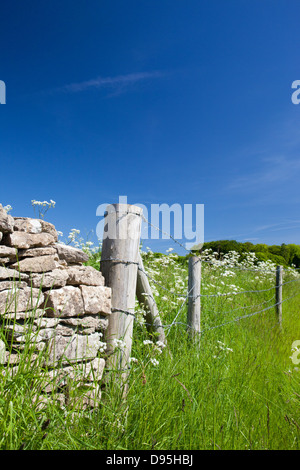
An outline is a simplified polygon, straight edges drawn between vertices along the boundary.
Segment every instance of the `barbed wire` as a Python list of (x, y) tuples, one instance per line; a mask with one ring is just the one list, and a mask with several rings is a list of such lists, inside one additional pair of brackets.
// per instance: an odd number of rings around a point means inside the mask
[[(100, 263), (109, 261), (118, 262), (125, 264), (132, 264), (137, 265), (139, 270), (144, 274), (153, 282), (161, 288), (171, 294), (182, 298), (187, 295), (184, 293), (179, 293), (171, 290), (167, 288), (162, 284), (151, 276), (141, 267), (139, 262), (128, 260), (124, 260), (117, 258), (108, 258), (104, 259), (100, 259)], [(299, 282), (300, 278), (298, 279), (294, 279), (280, 284), (276, 286), (273, 286), (267, 289), (256, 290), (234, 291), (226, 293), (208, 294), (200, 294), (194, 298), (196, 299), (200, 297), (220, 297), (224, 296), (237, 295), (251, 293), (260, 293), (269, 291), (283, 286), (284, 285), (294, 282)]]
[[(176, 320), (178, 317), (183, 308), (184, 304), (185, 306), (186, 301), (189, 297), (190, 292), (195, 289), (195, 284), (187, 293), (186, 297), (183, 302), (176, 316), (171, 325), (172, 326), (176, 321)], [(169, 332), (168, 333), (166, 336), (168, 336)]]
[(259, 311), (242, 316), (230, 321), (212, 327), (204, 328), (206, 329), (200, 331), (199, 333), (203, 333), (205, 331), (221, 327), (226, 325), (232, 323), (239, 321), (243, 319), (248, 318), (271, 309), (295, 297), (300, 294), (300, 292), (297, 293), (281, 301), (276, 303), (271, 306), (265, 308)]
[[(198, 258), (201, 262), (216, 266), (216, 263), (212, 261), (203, 259), (203, 258), (197, 255), (193, 251), (188, 249), (174, 237), (169, 233), (165, 231), (153, 224), (144, 216), (142, 212), (140, 213), (121, 210), (115, 208), (115, 212), (131, 215), (135, 215), (141, 217), (143, 221), (153, 228), (165, 235), (166, 235), (182, 248), (189, 254), (194, 256)], [(223, 264), (217, 267), (224, 267), (230, 269), (235, 269), (243, 271), (259, 272), (259, 269), (255, 268), (250, 268), (238, 266), (227, 266)], [(300, 270), (300, 268), (292, 268), (290, 269)], [(108, 214), (106, 211), (104, 215)], [(106, 260), (100, 260), (103, 261), (108, 261)], [(117, 261), (122, 261), (121, 259)], [(133, 263), (136, 264), (138, 263)]]
[[(202, 333), (206, 331), (214, 329), (248, 318), (264, 312), (269, 310), (295, 297), (300, 294), (299, 292), (281, 301), (270, 306), (255, 312), (235, 318), (235, 319), (210, 327), (208, 327), (196, 333)], [(119, 312), (135, 317), (135, 320), (140, 324), (148, 326), (153, 326), (153, 323), (140, 322), (139, 318), (134, 313), (127, 310), (115, 308), (112, 310), (115, 312)], [(183, 325), (188, 328), (192, 329), (192, 327), (186, 323), (182, 322), (174, 322), (174, 321), (170, 324), (165, 324), (159, 325), (158, 329), (161, 328), (170, 328), (176, 325)], [(265, 302), (269, 302), (270, 300)]]
[[(170, 294), (180, 297), (184, 299), (172, 323), (168, 325), (159, 325), (158, 329), (168, 328), (169, 330), (166, 336), (170, 333), (172, 327), (176, 325), (183, 325), (187, 328), (193, 329), (193, 327), (184, 322), (176, 321), (188, 299), (192, 298), (195, 300), (200, 297), (214, 298), (215, 297), (223, 297), (231, 295), (235, 296), (242, 294), (267, 292), (276, 289), (294, 282), (299, 282), (300, 278), (284, 282), (266, 289), (237, 291), (233, 291), (228, 293), (206, 294), (200, 294), (191, 296), (190, 292), (194, 289), (195, 285), (184, 294), (173, 291), (167, 288), (161, 283), (148, 274), (141, 266), (139, 262), (135, 261), (118, 259), (119, 258), (108, 258), (106, 259), (101, 259), (100, 263), (109, 261), (118, 262), (125, 264), (134, 264), (151, 281)], [(151, 223), (141, 214), (124, 211), (118, 211), (129, 214), (141, 216), (144, 221), (150, 226), (166, 235), (182, 248), (188, 253), (198, 258), (200, 262), (203, 262), (215, 267), (229, 269), (236, 269), (240, 271), (246, 271), (259, 273), (259, 268), (249, 268), (238, 266), (230, 266), (223, 264), (203, 259), (187, 248), (170, 234)], [(287, 301), (292, 299), (300, 294), (299, 292), (276, 303), (262, 309), (210, 327), (205, 328), (200, 331), (195, 332), (201, 334), (207, 331), (222, 327), (243, 320), (270, 310)], [(134, 317), (134, 320), (141, 324), (148, 326), (153, 326), (155, 322), (151, 323), (141, 322), (135, 313), (131, 311), (117, 308), (113, 308), (111, 312), (120, 312)], [(228, 312), (218, 312), (217, 314), (228, 315), (235, 311), (248, 308), (258, 308), (265, 304), (270, 302), (273, 298), (254, 306), (241, 306)], [(300, 270), (300, 268), (290, 268), (293, 270)], [(284, 269), (284, 272), (290, 273), (291, 270), (288, 271)], [(152, 299), (155, 301), (154, 297), (151, 295)]]
[[(143, 214), (141, 216), (142, 218), (147, 224), (163, 234), (166, 235), (182, 248), (189, 254), (194, 256), (198, 258), (201, 262), (213, 265), (215, 267), (216, 263), (212, 261), (203, 259), (201, 256), (196, 255), (193, 251), (188, 249), (181, 243), (170, 234), (169, 233), (164, 231), (147, 220)], [(259, 269), (236, 266), (231, 266), (221, 265), (221, 266), (226, 268), (227, 267), (230, 269), (235, 269), (243, 271), (248, 271), (257, 272), (258, 270)], [(300, 269), (300, 268), (291, 268), (294, 269)]]

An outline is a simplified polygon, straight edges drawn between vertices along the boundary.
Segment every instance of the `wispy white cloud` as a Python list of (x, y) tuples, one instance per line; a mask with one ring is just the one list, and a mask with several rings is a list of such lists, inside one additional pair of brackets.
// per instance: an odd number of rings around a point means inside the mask
[(119, 90), (120, 92), (124, 91), (128, 89), (128, 87), (133, 86), (141, 82), (148, 80), (156, 79), (165, 76), (165, 73), (160, 71), (153, 71), (149, 72), (145, 72), (135, 73), (124, 75), (120, 75), (113, 77), (99, 77), (81, 82), (73, 83), (62, 86), (57, 88), (51, 91), (59, 92), (72, 93), (77, 93), (85, 91), (91, 89), (98, 89), (109, 88), (113, 90)]
[(229, 184), (228, 189), (237, 190), (243, 190), (245, 191), (258, 189), (263, 187), (294, 180), (294, 178), (300, 174), (300, 160), (295, 158), (288, 158), (284, 156), (275, 156), (262, 159), (262, 167), (259, 171), (243, 176), (238, 177), (235, 181)]

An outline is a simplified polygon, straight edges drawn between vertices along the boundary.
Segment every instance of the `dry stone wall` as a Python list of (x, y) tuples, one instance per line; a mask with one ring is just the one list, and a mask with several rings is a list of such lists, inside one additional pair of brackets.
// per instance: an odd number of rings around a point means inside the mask
[[(70, 380), (87, 386), (101, 380), (105, 365), (105, 361), (101, 355), (104, 351), (103, 334), (108, 325), (108, 319), (111, 312), (111, 288), (105, 287), (103, 275), (93, 267), (83, 265), (89, 258), (83, 251), (67, 245), (59, 244), (56, 229), (51, 223), (38, 219), (15, 217), (8, 215), (0, 203), (0, 329), (3, 340), (0, 340), (0, 362), (7, 366), (6, 372), (11, 374), (16, 373), (20, 359), (20, 353), (29, 342), (31, 352), (29, 360), (33, 361), (39, 352), (43, 351), (43, 355), (48, 371), (47, 380), (41, 388), (41, 393), (60, 392)], [(95, 389), (87, 394), (89, 404), (94, 403), (93, 399), (99, 398), (99, 390)], [(59, 393), (60, 400), (64, 401), (65, 397), (63, 393)]]

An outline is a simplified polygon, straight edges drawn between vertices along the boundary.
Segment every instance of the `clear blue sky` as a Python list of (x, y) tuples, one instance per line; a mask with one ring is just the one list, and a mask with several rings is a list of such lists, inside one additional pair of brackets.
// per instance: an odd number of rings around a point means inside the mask
[[(1, 162), (0, 203), (12, 205), (14, 216), (34, 216), (30, 200), (56, 200), (56, 208), (48, 212), (47, 219), (67, 235), (72, 228), (79, 228), (84, 236), (97, 225), (96, 209), (99, 204), (117, 202), (120, 195), (127, 195), (129, 203), (205, 204), (205, 241), (220, 239), (250, 240), (254, 243), (300, 243), (300, 194), (299, 187), (300, 165), (300, 106), (291, 103), (292, 82), (300, 78), (300, 55), (299, 0), (85, 0), (2, 0), (1, 5), (0, 32), (0, 79), (6, 82), (8, 104), (0, 106), (0, 154)], [(172, 244), (148, 241), (147, 246), (163, 250)]]

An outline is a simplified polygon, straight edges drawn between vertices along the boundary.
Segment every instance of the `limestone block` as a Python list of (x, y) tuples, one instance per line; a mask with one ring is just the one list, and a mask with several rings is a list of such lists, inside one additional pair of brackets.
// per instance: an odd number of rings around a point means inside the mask
[(57, 318), (40, 318), (36, 320), (35, 319), (33, 323), (39, 328), (52, 328), (57, 326), (60, 322), (61, 321)]
[(57, 250), (59, 258), (66, 261), (68, 263), (73, 264), (87, 262), (89, 258), (89, 256), (81, 250), (71, 246), (57, 243), (56, 242), (55, 246)]
[(64, 324), (85, 329), (92, 329), (94, 333), (96, 331), (101, 331), (107, 329), (108, 325), (108, 320), (103, 318), (98, 318), (95, 316), (85, 316), (81, 318), (69, 318), (61, 319), (61, 323)]
[(7, 247), (3, 245), (0, 245), (0, 263), (4, 257), (6, 260), (9, 260), (5, 262), (11, 261), (15, 261), (17, 258), (16, 253), (17, 255), (16, 249), (11, 247)]
[(66, 286), (61, 288), (45, 292), (45, 302), (44, 306), (46, 309), (46, 316), (53, 317), (71, 317), (79, 315), (84, 313), (84, 308), (83, 301), (80, 289), (76, 287), (70, 286)]
[(0, 364), (4, 364), (6, 361), (6, 347), (5, 343), (1, 340), (0, 341)]
[(18, 271), (14, 269), (12, 269), (5, 267), (1, 267), (0, 265), (0, 281), (3, 280), (11, 279), (12, 280), (16, 280), (20, 279), (25, 280), (29, 279), (29, 277), (27, 274), (21, 273)]
[(41, 219), (37, 219), (21, 217), (14, 217), (14, 225), (13, 230), (16, 231), (25, 232), (30, 234), (34, 234), (47, 233), (53, 236), (56, 242), (58, 238), (58, 235), (54, 225)]
[[(5, 356), (5, 361), (4, 363), (11, 365), (13, 364), (17, 364), (22, 361), (23, 362), (24, 361), (24, 357), (21, 356), (23, 355), (16, 353), (11, 353), (10, 351), (6, 351)], [(33, 353), (28, 357), (26, 357), (26, 362), (30, 361), (31, 362), (35, 361), (38, 357), (38, 355)]]
[(64, 368), (63, 371), (64, 374), (68, 375), (69, 378), (73, 379), (81, 379), (85, 381), (92, 381), (96, 380), (97, 381), (101, 380), (103, 373), (105, 365), (105, 360), (98, 357), (89, 362), (85, 362), (67, 367)]
[(61, 325), (59, 325), (55, 328), (49, 328), (39, 329), (39, 336), (43, 338), (43, 340), (48, 340), (55, 337), (59, 335), (62, 336), (71, 336), (74, 334), (74, 330), (65, 326)]
[(30, 318), (34, 318), (37, 319), (43, 316), (44, 312), (44, 310), (42, 309), (36, 309), (32, 310), (29, 310), (25, 312), (20, 312), (8, 313), (2, 316), (3, 319), (18, 320), (25, 320)]
[[(57, 255), (57, 250), (52, 246), (48, 246), (46, 247), (42, 247), (32, 248), (21, 250), (19, 250), (18, 255), (19, 259), (21, 259), (25, 257), (33, 257), (49, 255)], [(0, 252), (1, 254), (1, 249)]]
[(71, 266), (67, 268), (68, 277), (67, 284), (70, 285), (78, 285), (99, 286), (104, 286), (104, 278), (101, 272), (97, 270), (91, 266)]
[(51, 234), (47, 233), (36, 233), (34, 234), (18, 231), (8, 234), (5, 238), (5, 242), (8, 246), (15, 247), (19, 249), (26, 249), (36, 247), (44, 247), (55, 243), (55, 238)]
[(65, 269), (52, 269), (54, 270), (43, 274), (32, 273), (31, 278), (32, 286), (38, 288), (42, 286), (44, 288), (63, 287), (67, 284), (68, 274)]
[(13, 229), (14, 221), (13, 217), (8, 214), (7, 214), (2, 205), (1, 203), (0, 206), (0, 231), (4, 233), (12, 233)]
[(94, 359), (96, 356), (101, 344), (100, 337), (99, 333), (95, 333), (89, 336), (79, 335), (74, 335), (73, 337), (57, 336), (49, 341), (49, 362), (54, 363), (61, 359), (64, 361), (78, 361), (90, 359)]
[(0, 292), (4, 290), (11, 290), (15, 288), (24, 288), (28, 287), (26, 282), (17, 280), (15, 281), (0, 281)]
[(28, 287), (20, 289), (16, 287), (16, 288), (8, 290), (4, 290), (0, 292), (0, 314), (20, 312), (24, 312), (28, 310), (32, 310), (39, 307), (44, 301), (44, 297), (43, 293), (39, 291), (39, 289), (32, 288), (32, 289)]
[(100, 313), (105, 314), (111, 314), (111, 289), (107, 287), (101, 286), (80, 286), (82, 294), (84, 306), (84, 310), (86, 314), (96, 314)]
[[(30, 325), (26, 324), (22, 325), (14, 324), (5, 324), (2, 326), (2, 330), (5, 335), (6, 338), (10, 340), (16, 341), (25, 342), (26, 337), (27, 338), (31, 340), (35, 338), (38, 338), (38, 335), (35, 335), (36, 327), (35, 325)], [(39, 337), (40, 339), (41, 341), (41, 337)]]
[(15, 268), (15, 269), (19, 268), (23, 272), (32, 272), (37, 273), (48, 272), (54, 270), (58, 265), (58, 255), (45, 255), (47, 256), (42, 256), (26, 258), (15, 263), (11, 265), (11, 268)]

